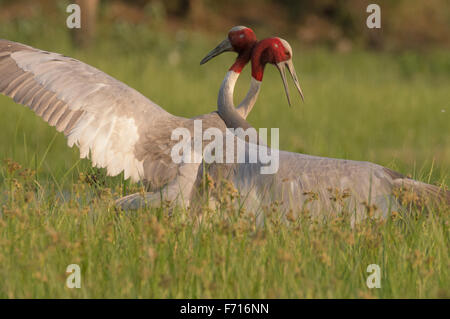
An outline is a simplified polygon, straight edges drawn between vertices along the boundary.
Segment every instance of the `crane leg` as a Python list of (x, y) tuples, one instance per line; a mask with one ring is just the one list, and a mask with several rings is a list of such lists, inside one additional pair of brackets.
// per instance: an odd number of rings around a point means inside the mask
[(115, 206), (124, 210), (136, 210), (140, 209), (153, 207), (153, 208), (157, 207), (161, 207), (165, 201), (162, 192), (148, 192), (144, 193), (134, 193), (118, 199), (115, 203)]
[(176, 178), (160, 190), (155, 192), (137, 193), (120, 198), (115, 202), (115, 206), (120, 208), (123, 210), (135, 210), (143, 208), (168, 206), (171, 207), (177, 206), (185, 208), (189, 207), (194, 185), (197, 179), (197, 171), (200, 164), (188, 164), (182, 166)]

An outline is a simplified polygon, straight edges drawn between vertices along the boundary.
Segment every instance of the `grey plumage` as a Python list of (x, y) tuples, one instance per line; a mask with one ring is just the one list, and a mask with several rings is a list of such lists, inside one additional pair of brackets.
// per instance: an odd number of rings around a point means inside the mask
[[(237, 163), (227, 164), (215, 163), (208, 165), (200, 165), (195, 185), (199, 185), (204, 174), (209, 174), (216, 185), (223, 179), (231, 182), (241, 196), (236, 204), (249, 210), (262, 219), (267, 206), (278, 201), (279, 211), (285, 213), (290, 210), (296, 213), (303, 211), (320, 218), (329, 214), (333, 215), (345, 212), (352, 214), (352, 221), (355, 222), (372, 214), (385, 217), (390, 211), (401, 210), (410, 203), (421, 206), (430, 206), (434, 204), (450, 204), (450, 192), (435, 186), (413, 180), (389, 169), (373, 163), (320, 157), (302, 154), (279, 151), (279, 170), (274, 174), (261, 174), (262, 161), (255, 163)], [(167, 188), (159, 197), (155, 193), (139, 194), (133, 194), (119, 200), (117, 204), (126, 209), (137, 208), (147, 205), (160, 205), (160, 199), (176, 201), (174, 194), (181, 195), (185, 198), (191, 198), (194, 194), (182, 194), (183, 187), (175, 188), (176, 178), (171, 188)], [(231, 103), (232, 99), (222, 85), (219, 95), (219, 108), (224, 104)], [(405, 201), (401, 197), (404, 192), (412, 192), (417, 198)], [(246, 142), (246, 155), (247, 159), (250, 149), (257, 146)], [(222, 145), (226, 145), (225, 139)]]
[[(213, 164), (206, 166), (197, 163), (189, 164), (175, 164), (170, 155), (172, 147), (176, 142), (171, 140), (171, 133), (175, 128), (184, 127), (193, 132), (193, 120), (172, 115), (133, 89), (92, 67), (74, 59), (6, 40), (0, 40), (0, 92), (29, 107), (51, 125), (67, 136), (69, 146), (77, 145), (83, 158), (90, 155), (94, 166), (106, 167), (108, 175), (115, 176), (123, 171), (126, 178), (145, 181), (153, 189), (161, 192), (130, 195), (118, 201), (118, 205), (127, 209), (138, 208), (148, 204), (158, 204), (161, 198), (188, 206), (194, 197), (195, 187), (201, 182), (204, 167), (217, 184), (222, 177), (233, 183), (243, 198), (243, 205), (257, 214), (270, 202), (279, 201), (282, 209), (307, 210), (317, 216), (345, 209), (354, 213), (355, 220), (366, 215), (368, 206), (376, 204), (380, 215), (386, 215), (389, 210), (400, 208), (402, 203), (395, 194), (396, 187), (411, 190), (421, 198), (431, 198), (450, 204), (450, 193), (435, 186), (412, 180), (381, 166), (370, 163), (326, 158), (280, 151), (280, 168), (276, 174), (264, 175), (260, 173), (261, 163)], [(216, 111), (194, 118), (203, 120), (203, 129), (211, 127), (219, 128), (223, 132), (228, 127), (250, 127), (244, 119), (253, 105), (259, 92), (260, 82), (252, 82), (251, 91), (245, 100), (252, 106), (242, 108), (239, 117), (232, 104), (233, 89), (238, 75), (228, 72), (219, 92), (218, 106), (221, 117)], [(247, 152), (254, 145), (246, 143)]]
[[(95, 68), (74, 59), (58, 54), (40, 50), (18, 43), (6, 40), (0, 40), (0, 92), (11, 97), (18, 103), (25, 104), (57, 130), (64, 133), (68, 139), (69, 146), (78, 145), (81, 158), (90, 156), (94, 166), (106, 168), (108, 175), (116, 175), (124, 171), (125, 178), (131, 177), (134, 181), (144, 181), (152, 189), (157, 189), (168, 183), (178, 175), (178, 165), (171, 160), (170, 153), (171, 147), (177, 142), (170, 139), (172, 130), (179, 127), (185, 127), (193, 131), (193, 120), (175, 116), (167, 112), (138, 92)], [(200, 116), (204, 128), (215, 127), (224, 130), (227, 126), (216, 112)]]
[(428, 184), (405, 177), (398, 173), (374, 163), (348, 160), (319, 157), (302, 154), (280, 151), (279, 156), (279, 170), (274, 174), (265, 175), (260, 173), (261, 163), (213, 164), (206, 169), (216, 183), (224, 179), (232, 182), (240, 197), (236, 203), (239, 207), (243, 207), (257, 216), (258, 223), (262, 223), (267, 210), (273, 203), (277, 203), (278, 212), (285, 213), (291, 211), (294, 217), (303, 212), (313, 217), (321, 219), (327, 216), (335, 216), (342, 213), (350, 214), (352, 223), (362, 220), (372, 214), (377, 217), (387, 217), (391, 211), (402, 211), (411, 205), (421, 208), (426, 207), (430, 208), (436, 205), (450, 205), (450, 192), (437, 186)]

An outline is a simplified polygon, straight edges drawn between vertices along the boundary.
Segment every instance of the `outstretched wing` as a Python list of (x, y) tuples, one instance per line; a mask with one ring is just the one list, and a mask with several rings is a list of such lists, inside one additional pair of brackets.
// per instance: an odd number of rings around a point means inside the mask
[[(0, 39), (0, 92), (27, 106), (52, 126), (67, 136), (69, 146), (77, 145), (80, 149), (80, 157), (84, 158), (90, 156), (94, 166), (106, 168), (108, 175), (114, 176), (124, 171), (125, 178), (131, 177), (135, 181), (143, 179), (153, 182), (151, 177), (164, 175), (164, 172), (145, 171), (144, 164), (154, 170), (165, 170), (172, 163), (164, 163), (167, 159), (152, 153), (152, 143), (157, 144), (155, 148), (157, 153), (168, 154), (164, 147), (168, 141), (153, 141), (162, 135), (157, 130), (167, 130), (183, 123), (186, 119), (173, 116), (135, 90), (97, 69), (79, 61), (59, 54), (40, 50), (18, 43)], [(149, 159), (153, 159), (156, 163), (148, 163)]]

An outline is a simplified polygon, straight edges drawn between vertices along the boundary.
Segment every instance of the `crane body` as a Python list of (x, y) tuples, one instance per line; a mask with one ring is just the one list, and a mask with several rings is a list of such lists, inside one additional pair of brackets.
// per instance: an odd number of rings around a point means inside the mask
[[(203, 130), (215, 128), (222, 132), (236, 128), (248, 129), (252, 127), (245, 119), (254, 106), (259, 93), (266, 63), (273, 64), (278, 68), (290, 103), (285, 73), (287, 67), (302, 98), (303, 96), (292, 61), (292, 50), (286, 41), (278, 38), (270, 38), (257, 42), (250, 28), (236, 27), (230, 30), (228, 38), (206, 56), (203, 63), (223, 52), (234, 51), (240, 54), (226, 75), (219, 90), (217, 111), (188, 119), (172, 115), (133, 89), (92, 67), (74, 59), (6, 40), (0, 40), (0, 92), (29, 107), (51, 125), (67, 136), (69, 146), (77, 145), (80, 149), (80, 157), (90, 157), (94, 166), (106, 168), (108, 175), (114, 176), (123, 172), (125, 178), (145, 182), (150, 192), (143, 194), (132, 194), (118, 200), (116, 204), (124, 209), (133, 209), (161, 204), (161, 200), (170, 202), (174, 205), (191, 206), (197, 197), (199, 186), (207, 173), (217, 185), (223, 180), (229, 181), (240, 194), (238, 206), (243, 207), (255, 214), (262, 223), (264, 218), (264, 212), (271, 203), (277, 203), (281, 212), (306, 212), (318, 217), (345, 212), (351, 213), (353, 222), (370, 215), (387, 216), (390, 211), (402, 209), (403, 205), (396, 192), (397, 188), (411, 191), (421, 199), (429, 199), (433, 202), (450, 203), (450, 192), (436, 186), (409, 179), (396, 172), (373, 163), (320, 157), (277, 150), (269, 147), (258, 139), (257, 144), (245, 140), (245, 159), (256, 148), (265, 148), (266, 153), (278, 152), (279, 170), (272, 174), (261, 174), (262, 162), (205, 163), (203, 154), (191, 154), (203, 158), (203, 162), (189, 160), (177, 163), (171, 158), (171, 149), (176, 143), (171, 137), (173, 131), (180, 127), (188, 130), (193, 137), (195, 121), (202, 121)], [(249, 62), (250, 58), (252, 63), (252, 81), (248, 94), (237, 108), (233, 105), (233, 95), (235, 84), (243, 67)], [(234, 135), (232, 139), (243, 138)], [(222, 143), (227, 148), (227, 140)], [(239, 144), (233, 140), (233, 145)]]

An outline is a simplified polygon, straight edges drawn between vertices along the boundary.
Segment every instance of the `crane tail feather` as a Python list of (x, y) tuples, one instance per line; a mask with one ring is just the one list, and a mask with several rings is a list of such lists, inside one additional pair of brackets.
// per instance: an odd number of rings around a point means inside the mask
[(407, 178), (399, 178), (394, 180), (394, 194), (403, 205), (410, 205), (412, 204), (420, 208), (429, 208), (446, 206), (450, 208), (450, 191), (438, 186), (429, 184), (411, 179)]

